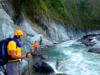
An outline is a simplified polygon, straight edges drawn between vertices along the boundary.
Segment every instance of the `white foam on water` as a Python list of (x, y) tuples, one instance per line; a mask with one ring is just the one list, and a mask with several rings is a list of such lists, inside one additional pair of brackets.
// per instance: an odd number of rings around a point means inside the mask
[(63, 47), (66, 47), (71, 46), (74, 42), (75, 44), (76, 40), (70, 40), (68, 41), (57, 45), (56, 47), (61, 47), (59, 48)]
[(47, 62), (53, 69), (55, 73), (53, 74), (64, 73), (62, 72), (57, 70), (56, 67), (56, 61), (55, 63), (51, 62)]
[(57, 48), (53, 50), (59, 51), (60, 53), (65, 55), (65, 56), (64, 58), (62, 54), (62, 59), (66, 60), (65, 61), (65, 63), (63, 69), (59, 71), (57, 70), (56, 69), (55, 65), (55, 61), (49, 61), (52, 63), (50, 63), (53, 68), (54, 68), (56, 73), (59, 73), (60, 71), (67, 74), (72, 75), (100, 75), (100, 60), (99, 62), (100, 58), (99, 55), (91, 53), (89, 53), (87, 52), (87, 48), (81, 45), (77, 45), (79, 44), (73, 41), (68, 41), (70, 42), (65, 42), (60, 45), (60, 43), (57, 47), (56, 45)]

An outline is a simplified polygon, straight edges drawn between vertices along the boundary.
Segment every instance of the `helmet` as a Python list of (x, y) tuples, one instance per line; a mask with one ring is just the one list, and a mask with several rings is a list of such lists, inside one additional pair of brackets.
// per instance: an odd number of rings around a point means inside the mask
[(38, 42), (36, 39), (35, 42)]
[(14, 36), (24, 36), (24, 34), (22, 30), (17, 30), (14, 32)]

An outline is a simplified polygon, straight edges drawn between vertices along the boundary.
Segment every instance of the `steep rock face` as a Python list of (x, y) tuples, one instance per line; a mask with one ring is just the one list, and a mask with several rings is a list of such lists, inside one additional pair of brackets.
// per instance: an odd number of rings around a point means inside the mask
[(10, 15), (10, 17), (13, 17), (14, 16), (14, 12), (11, 4), (10, 5), (10, 0), (0, 0), (0, 8), (1, 8), (6, 12), (8, 12), (6, 13)]
[(8, 16), (6, 12), (2, 9), (0, 9), (0, 36), (1, 34), (0, 41), (2, 38), (11, 37), (14, 31), (14, 24), (10, 17), (11, 16)]
[(47, 24), (48, 30), (48, 34), (51, 40), (53, 40), (53, 42), (59, 42), (68, 40), (69, 38), (64, 27), (60, 24), (53, 21), (52, 20), (49, 24), (48, 26)]
[[(68, 25), (68, 26), (66, 24), (66, 27), (59, 22), (54, 20), (55, 19), (53, 19), (49, 17), (48, 17), (41, 15), (41, 17), (39, 13), (38, 15), (34, 15), (35, 21), (37, 23), (31, 22), (30, 22), (26, 20), (24, 21), (23, 25), (21, 24), (22, 25), (22, 29), (26, 30), (25, 31), (25, 32), (30, 31), (27, 33), (32, 34), (37, 34), (38, 33), (44, 35), (42, 36), (46, 36), (44, 37), (54, 43), (56, 43), (68, 40), (69, 38), (73, 39), (71, 38), (78, 36), (76, 35), (80, 36), (81, 34), (80, 35), (77, 33), (74, 35), (74, 33), (73, 33), (75, 28), (73, 28), (73, 26), (72, 25)], [(13, 1), (12, 0), (6, 1), (8, 0), (0, 0), (5, 2), (1, 5), (3, 5), (3, 9), (7, 12), (7, 14), (11, 15), (9, 16), (13, 18), (13, 16), (16, 16), (17, 12), (16, 13), (17, 9), (16, 11), (12, 9), (14, 9), (14, 7), (12, 7), (9, 1)], [(77, 30), (79, 29), (76, 28), (75, 32), (78, 32)], [(22, 14), (20, 14), (18, 15), (22, 17)], [(22, 21), (21, 19), (20, 23), (16, 23), (20, 25), (21, 21)], [(16, 18), (19, 20), (20, 20), (20, 18)], [(18, 11), (21, 12), (22, 12), (22, 10)], [(71, 29), (69, 26), (72, 26)], [(28, 22), (30, 23), (28, 25)], [(26, 19), (25, 17), (23, 18)], [(31, 26), (27, 26), (29, 25), (30, 25)]]
[(35, 20), (38, 26), (42, 28), (43, 32), (45, 32), (45, 34), (49, 40), (53, 42), (53, 43), (65, 41), (69, 39), (65, 26), (59, 22), (55, 20), (53, 20), (49, 17), (43, 16), (36, 15), (38, 16), (35, 16)]
[(39, 40), (40, 38), (38, 37), (42, 36), (45, 43), (45, 44), (49, 45), (47, 44), (57, 43), (68, 40), (69, 38), (65, 29), (64, 26), (59, 23), (55, 22), (57, 21), (49, 20), (49, 22), (47, 18), (38, 18), (38, 23), (33, 23), (28, 19), (26, 15), (24, 15), (23, 18), (23, 20), (20, 24), (20, 26), (26, 33), (30, 38), (32, 42), (35, 40)]

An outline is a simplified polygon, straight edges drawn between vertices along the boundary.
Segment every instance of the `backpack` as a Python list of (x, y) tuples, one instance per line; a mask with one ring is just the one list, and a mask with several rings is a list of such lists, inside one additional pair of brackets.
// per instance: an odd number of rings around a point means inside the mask
[(14, 39), (11, 38), (6, 38), (8, 39), (2, 40), (0, 42), (0, 66), (1, 66), (5, 65), (8, 61), (8, 57), (7, 46), (10, 41)]

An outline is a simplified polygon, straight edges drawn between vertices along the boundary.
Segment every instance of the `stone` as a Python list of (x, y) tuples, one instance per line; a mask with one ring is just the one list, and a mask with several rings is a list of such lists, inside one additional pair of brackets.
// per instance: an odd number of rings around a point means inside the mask
[(53, 68), (48, 64), (42, 61), (41, 62), (37, 62), (37, 63), (33, 65), (33, 67), (35, 71), (36, 72), (40, 73), (44, 73), (49, 74), (54, 72)]

